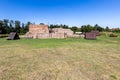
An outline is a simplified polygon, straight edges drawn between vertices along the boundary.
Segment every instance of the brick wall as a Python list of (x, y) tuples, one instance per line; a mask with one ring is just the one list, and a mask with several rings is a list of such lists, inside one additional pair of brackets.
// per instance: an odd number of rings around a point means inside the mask
[(25, 36), (28, 38), (30, 37), (31, 38), (65, 38), (69, 36), (72, 36), (73, 35), (73, 31), (69, 30), (71, 29), (56, 28), (50, 29), (52, 32), (49, 31), (48, 25), (29, 25), (29, 32), (27, 32)]
[(37, 32), (42, 33), (49, 33), (48, 26), (49, 25), (29, 25), (29, 32), (34, 33), (39, 33)]

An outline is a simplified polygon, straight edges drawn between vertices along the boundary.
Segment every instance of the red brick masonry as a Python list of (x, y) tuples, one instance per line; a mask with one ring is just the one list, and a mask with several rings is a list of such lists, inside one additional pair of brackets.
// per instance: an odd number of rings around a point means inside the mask
[(26, 38), (66, 38), (73, 35), (73, 31), (69, 30), (71, 29), (56, 28), (50, 29), (49, 30), (48, 25), (29, 25), (29, 33), (28, 31), (25, 35)]

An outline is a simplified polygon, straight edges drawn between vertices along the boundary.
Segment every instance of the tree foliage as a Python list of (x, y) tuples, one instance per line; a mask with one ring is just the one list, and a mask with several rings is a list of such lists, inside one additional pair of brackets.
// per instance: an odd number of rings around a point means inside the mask
[(71, 26), (71, 30), (75, 33), (76, 31), (77, 33), (78, 27), (74, 26), (72, 28)]
[(101, 27), (97, 24), (93, 25), (95, 26), (87, 25), (85, 25), (81, 26), (81, 32), (89, 32), (93, 30), (97, 30), (101, 32), (102, 31), (105, 29)]
[(91, 25), (90, 25), (85, 25), (81, 26), (81, 32), (89, 32), (94, 29), (93, 28)]
[(20, 25), (20, 21), (17, 21), (16, 19), (15, 24), (15, 32), (20, 33), (20, 29), (21, 29)]
[(23, 22), (21, 25), (21, 22), (17, 20), (13, 21), (14, 20), (3, 19), (5, 20), (0, 20), (0, 34), (9, 34), (11, 32), (16, 32), (24, 34), (28, 31), (28, 26), (32, 23), (30, 22), (26, 23), (26, 26)]
[[(15, 20), (3, 19), (5, 20), (0, 20), (0, 34), (9, 34), (11, 32), (17, 32), (21, 34), (26, 34), (24, 33), (28, 32), (29, 25), (32, 24), (29, 20), (27, 23), (22, 23), (18, 20), (13, 21)], [(63, 24), (57, 25), (59, 24), (51, 24), (50, 23), (49, 28), (58, 28), (71, 29), (74, 33), (77, 32), (90, 32), (92, 30), (97, 30), (101, 31), (105, 30), (106, 31), (110, 31), (109, 27), (106, 27), (105, 29), (100, 26), (97, 24), (93, 25), (95, 26), (88, 25), (90, 24), (86, 25), (82, 25), (81, 27), (73, 26), (71, 27), (67, 25)], [(44, 23), (40, 23), (40, 25), (46, 25)], [(119, 30), (115, 30), (118, 32), (119, 32)], [(33, 24), (35, 24), (34, 22)]]
[(110, 30), (108, 26), (106, 26), (105, 31), (109, 32)]
[(63, 24), (65, 25), (61, 24), (59, 25), (55, 24), (57, 25), (52, 24), (48, 27), (51, 28), (67, 28), (65, 29), (69, 28), (68, 25), (67, 25)]

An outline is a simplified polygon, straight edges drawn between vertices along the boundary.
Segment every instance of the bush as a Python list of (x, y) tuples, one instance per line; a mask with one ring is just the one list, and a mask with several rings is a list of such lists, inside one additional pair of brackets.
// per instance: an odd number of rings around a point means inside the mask
[(108, 36), (113, 37), (117, 37), (117, 35), (112, 33)]

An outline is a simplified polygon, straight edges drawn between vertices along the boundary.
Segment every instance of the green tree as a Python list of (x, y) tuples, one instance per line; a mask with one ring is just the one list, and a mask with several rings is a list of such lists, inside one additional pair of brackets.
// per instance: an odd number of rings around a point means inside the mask
[(75, 33), (78, 29), (76, 26), (72, 26), (74, 27), (71, 27), (71, 30)]
[(105, 31), (109, 32), (110, 30), (108, 26), (106, 26)]
[(89, 32), (93, 30), (93, 27), (91, 25), (87, 25), (86, 28), (86, 32)]
[(81, 25), (81, 32), (85, 32), (85, 28), (84, 30), (85, 26), (84, 24), (82, 27)]
[(3, 22), (3, 34), (9, 33), (10, 32), (9, 29), (9, 25), (8, 27), (9, 21), (8, 19), (4, 19)]
[(11, 32), (15, 31), (14, 27), (15, 27), (14, 21), (12, 20), (10, 20), (9, 23), (9, 27)]
[(96, 29), (100, 26), (97, 24), (95, 24), (93, 28), (93, 30), (98, 30)]
[(94, 29), (93, 28), (91, 25), (90, 25), (85, 25), (81, 26), (81, 32), (89, 32)]
[(67, 29), (68, 27), (68, 26), (64, 24), (63, 26), (61, 23), (61, 28), (63, 28)]
[(21, 34), (25, 34), (26, 33), (25, 28), (25, 26), (23, 22), (22, 24), (22, 28), (21, 26), (20, 32)]
[(21, 29), (20, 25), (20, 21), (16, 20), (15, 23), (15, 31), (18, 33), (20, 33), (20, 27)]
[(28, 32), (29, 28), (29, 25), (32, 24), (29, 20), (25, 26), (25, 30), (24, 28), (25, 33)]
[(3, 22), (4, 21), (0, 20), (0, 33), (1, 35), (3, 31), (2, 30), (3, 26)]
[(101, 31), (105, 30), (97, 24), (95, 24), (95, 27), (94, 25), (93, 30), (97, 30), (101, 32)]
[(44, 23), (40, 23), (40, 25), (46, 25)]
[(54, 25), (52, 24), (50, 24), (49, 28), (54, 28)]
[(7, 19), (2, 20), (4, 21), (4, 26), (7, 27), (8, 27), (9, 20)]

